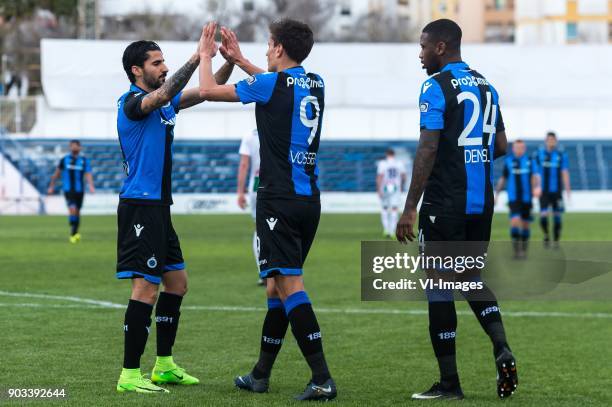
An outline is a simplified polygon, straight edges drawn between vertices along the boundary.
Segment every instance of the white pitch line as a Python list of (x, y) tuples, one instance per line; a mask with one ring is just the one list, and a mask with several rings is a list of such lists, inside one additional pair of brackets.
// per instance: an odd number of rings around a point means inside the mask
[[(26, 303), (0, 303), (0, 307), (30, 307), (34, 308), (38, 307), (51, 308), (94, 308), (123, 309), (127, 305), (104, 301), (96, 300), (72, 296), (62, 296), (32, 293), (27, 293), (9, 292), (0, 290), (0, 296), (28, 298), (34, 298), (69, 301), (87, 305), (50, 304)], [(359, 308), (315, 308), (316, 312), (325, 313), (348, 314), (377, 315), (427, 315), (429, 311), (418, 309), (385, 309), (381, 308), (377, 309)], [(506, 317), (523, 317), (546, 318), (555, 317), (564, 318), (612, 319), (612, 313), (581, 313), (559, 312), (531, 311), (506, 311), (501, 314)], [(260, 307), (230, 306), (209, 306), (188, 305), (181, 307), (184, 310), (229, 312), (265, 312), (268, 308)], [(457, 311), (457, 315), (473, 315), (468, 311)]]

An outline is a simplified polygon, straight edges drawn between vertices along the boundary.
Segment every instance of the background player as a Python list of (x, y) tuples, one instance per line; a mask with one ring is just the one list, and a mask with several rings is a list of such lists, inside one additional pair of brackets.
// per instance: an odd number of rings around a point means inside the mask
[(542, 191), (540, 198), (540, 223), (544, 237), (544, 244), (546, 248), (550, 245), (549, 222), (550, 208), (552, 208), (553, 222), (553, 247), (558, 247), (561, 234), (562, 224), (562, 214), (564, 210), (563, 191), (564, 189), (569, 202), (571, 191), (568, 158), (566, 153), (557, 149), (557, 138), (555, 133), (551, 131), (547, 133), (545, 141), (545, 147), (538, 150), (535, 155), (536, 164), (541, 179)]
[[(237, 202), (239, 207), (244, 210), (249, 205), (252, 217), (255, 222), (256, 216), (256, 203), (257, 189), (259, 185), (260, 158), (259, 147), (259, 138), (257, 129), (254, 129), (244, 136), (241, 142), (239, 150), (240, 160), (238, 168), (237, 183)], [(258, 273), (259, 275), (258, 242), (256, 229), (253, 234), (252, 246)], [(258, 278), (258, 285), (265, 285), (264, 279)], [(248, 189), (246, 183), (247, 170), (249, 173)]]
[[(199, 380), (174, 363), (171, 353), (178, 327), (181, 303), (187, 290), (187, 276), (179, 240), (171, 222), (170, 209), (172, 203), (171, 188), (173, 131), (178, 111), (204, 101), (197, 88), (183, 90), (201, 60), (197, 51), (174, 75), (165, 80), (168, 72), (160, 47), (152, 41), (137, 41), (126, 47), (123, 56), (123, 67), (131, 83), (130, 89), (119, 98), (117, 125), (126, 175), (118, 206), (117, 279), (132, 278), (132, 293), (125, 315), (124, 330), (125, 340), (123, 369), (117, 385), (117, 392), (163, 393), (168, 391), (153, 384), (198, 384)], [(156, 302), (157, 358), (150, 380), (143, 378), (140, 369), (140, 359), (147, 341), (153, 306)], [(217, 73), (215, 80), (225, 84), (234, 66), (226, 62)], [(161, 281), (165, 288), (157, 297)]]
[[(493, 208), (492, 161), (505, 153), (507, 142), (497, 92), (482, 75), (470, 68), (461, 58), (460, 46), (462, 33), (460, 27), (452, 20), (442, 19), (429, 23), (423, 30), (420, 41), (421, 48), (420, 59), (430, 78), (423, 83), (420, 94), (420, 117), (421, 133), (405, 208), (397, 226), (396, 235), (399, 242), (412, 241), (415, 237), (413, 227), (417, 219), (417, 204), (424, 193), (419, 215), (419, 242), (427, 254), (428, 242), (441, 241), (456, 241), (458, 246), (462, 242), (471, 241), (485, 243), (474, 255), (485, 255), (490, 237)], [(429, 331), (440, 372), (440, 380), (427, 391), (413, 395), (412, 399), (462, 399), (463, 395), (456, 367), (455, 344), (457, 321), (452, 290), (433, 289), (426, 292), (429, 304)], [(507, 342), (498, 304), (492, 292), (484, 284), (482, 289), (463, 293), (481, 325), (492, 341), (498, 374), (497, 387), (498, 396), (503, 398), (511, 395), (518, 384), (514, 359)]]
[(383, 236), (391, 238), (395, 230), (398, 218), (398, 207), (400, 206), (401, 196), (406, 180), (406, 170), (404, 164), (397, 160), (393, 149), (389, 148), (386, 152), (386, 158), (378, 163), (376, 180), (377, 192), (381, 202), (381, 219), (383, 227)]
[(532, 220), (532, 196), (539, 197), (541, 192), (539, 184), (539, 177), (536, 170), (534, 161), (526, 155), (526, 144), (521, 140), (515, 140), (512, 146), (512, 153), (505, 158), (503, 173), (498, 182), (496, 188), (496, 201), (500, 191), (506, 186), (508, 199), (510, 222), (510, 233), (513, 245), (514, 255), (517, 258), (523, 258), (526, 256), (530, 234), (530, 224)]
[(95, 189), (93, 179), (90, 160), (80, 154), (81, 150), (81, 145), (79, 140), (70, 140), (69, 145), (70, 153), (63, 157), (58, 164), (51, 178), (47, 193), (50, 195), (54, 194), (55, 182), (62, 175), (62, 187), (68, 208), (69, 214), (69, 223), (71, 230), (69, 240), (72, 243), (77, 243), (82, 238), (78, 231), (80, 224), (80, 211), (83, 203), (85, 191), (84, 184), (84, 180), (87, 181), (90, 193), (95, 193)]
[[(320, 329), (309, 299), (304, 289), (302, 269), (316, 233), (320, 216), (317, 157), (324, 106), (324, 82), (317, 74), (308, 73), (299, 65), (309, 55), (314, 43), (312, 30), (305, 24), (294, 20), (285, 19), (271, 23), (267, 54), (269, 73), (259, 73), (232, 86), (218, 86), (212, 78), (211, 61), (217, 49), (214, 39), (216, 24), (211, 22), (205, 29), (201, 41), (200, 87), (202, 96), (210, 100), (249, 103), (256, 103), (256, 115), (261, 157), (260, 180), (257, 197), (256, 227), (260, 243), (260, 276), (267, 279), (268, 311), (263, 326), (259, 360), (250, 373), (236, 378), (235, 383), (239, 388), (256, 392), (267, 392), (272, 366), (280, 349), (289, 322), (302, 353), (311, 369), (312, 379), (297, 400), (330, 400), (336, 397), (336, 386), (329, 372), (323, 351)], [(237, 65), (248, 73), (262, 72), (242, 57), (235, 35), (227, 29), (222, 29), (223, 46), (221, 53), (234, 55)]]

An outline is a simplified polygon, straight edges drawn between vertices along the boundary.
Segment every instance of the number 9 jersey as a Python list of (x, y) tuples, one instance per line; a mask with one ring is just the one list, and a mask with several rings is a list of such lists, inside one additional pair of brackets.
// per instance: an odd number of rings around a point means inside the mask
[(260, 142), (260, 181), (256, 199), (294, 199), (312, 201), (320, 201), (317, 159), (324, 106), (324, 82), (318, 74), (306, 73), (301, 65), (283, 71), (257, 74), (237, 83), (235, 91), (243, 104), (256, 102), (256, 119)]
[(420, 112), (420, 128), (428, 130), (440, 130), (439, 146), (432, 172), (426, 186), (423, 199), (423, 205), (450, 216), (457, 216), (489, 214), (493, 212), (493, 163), (495, 139), (496, 133), (505, 130), (499, 106), (499, 98), (496, 90), (484, 77), (463, 62), (454, 62), (446, 65), (442, 70), (425, 81), (422, 86), (419, 100)]

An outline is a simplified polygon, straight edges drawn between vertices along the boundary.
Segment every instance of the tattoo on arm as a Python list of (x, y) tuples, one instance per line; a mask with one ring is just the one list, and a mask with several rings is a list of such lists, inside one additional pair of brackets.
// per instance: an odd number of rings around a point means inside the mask
[(414, 162), (413, 169), (412, 178), (406, 202), (406, 209), (415, 209), (433, 169), (438, 148), (440, 133), (439, 131), (422, 130)]
[(144, 97), (142, 103), (141, 108), (143, 112), (148, 113), (165, 104), (171, 100), (187, 83), (198, 66), (200, 61), (198, 55), (193, 55), (188, 62), (183, 65), (176, 73), (166, 80), (164, 84), (158, 89)]
[(215, 80), (217, 84), (221, 85), (227, 83), (228, 80), (232, 73), (234, 66), (234, 64), (227, 62), (225, 62), (217, 71), (214, 75)]

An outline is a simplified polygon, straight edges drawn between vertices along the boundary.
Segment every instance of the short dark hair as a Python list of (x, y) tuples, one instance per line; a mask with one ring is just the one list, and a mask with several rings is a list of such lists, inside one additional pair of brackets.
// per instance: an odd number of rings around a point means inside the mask
[(548, 131), (546, 135), (546, 137), (552, 137), (556, 139), (557, 137), (555, 132), (553, 131)]
[(460, 48), (462, 36), (462, 31), (458, 24), (449, 19), (438, 19), (427, 24), (423, 29), (423, 33), (427, 33), (436, 42), (440, 41), (446, 43), (448, 49), (458, 51)]
[(299, 63), (306, 59), (310, 52), (314, 44), (313, 32), (307, 24), (293, 19), (284, 18), (273, 22), (268, 26), (273, 40), (277, 44), (281, 44), (284, 50), (291, 59)]
[(523, 143), (525, 142), (521, 139), (517, 139), (513, 142), (516, 143)]
[(76, 144), (80, 146), (81, 144), (79, 140), (77, 139), (73, 139), (69, 141), (69, 144)]
[(385, 155), (395, 155), (395, 152), (393, 148), (387, 148), (385, 153), (387, 154)]
[(122, 59), (123, 67), (131, 83), (135, 83), (135, 77), (131, 70), (132, 66), (144, 67), (144, 62), (149, 58), (148, 51), (162, 51), (156, 42), (144, 40), (139, 40), (141, 41), (132, 42), (124, 51)]

